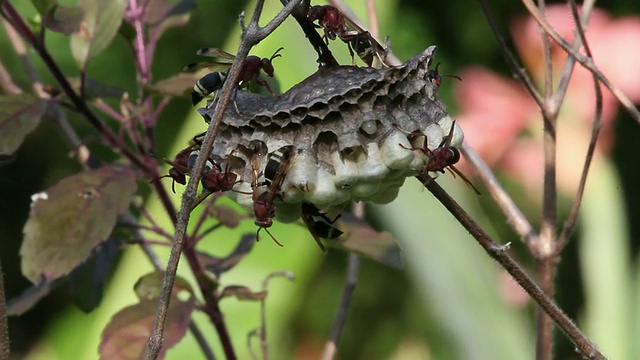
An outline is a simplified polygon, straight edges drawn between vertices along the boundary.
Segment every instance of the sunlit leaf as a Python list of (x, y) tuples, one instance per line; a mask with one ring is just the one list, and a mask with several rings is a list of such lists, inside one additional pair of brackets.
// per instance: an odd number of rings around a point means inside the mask
[[(147, 343), (153, 327), (153, 321), (158, 303), (157, 299), (144, 300), (137, 304), (125, 308), (115, 314), (102, 333), (102, 338), (99, 348), (99, 352), (102, 359), (118, 360), (143, 358), (147, 348)], [(186, 334), (195, 305), (195, 301), (193, 297), (185, 302), (173, 297), (170, 302), (163, 336), (164, 342), (159, 358), (163, 358), (167, 350), (180, 341)]]
[(85, 12), (85, 17), (80, 25), (80, 29), (71, 35), (71, 48), (73, 56), (75, 60), (81, 69), (85, 68), (87, 61), (94, 57), (104, 50), (111, 42), (114, 37), (117, 33), (122, 21), (127, 2), (126, 0), (81, 0), (77, 3)]
[(71, 5), (59, 4), (49, 10), (46, 14), (44, 23), (48, 29), (67, 35), (70, 35), (80, 29), (80, 25), (84, 17), (84, 10), (77, 6)]
[(365, 222), (357, 219), (346, 213), (336, 224), (340, 224), (341, 230), (345, 233), (333, 241), (326, 241), (327, 244), (336, 245), (343, 248), (363, 254), (385, 265), (399, 269), (403, 268), (401, 253), (401, 249), (396, 239), (387, 231), (379, 232), (374, 229)]
[(245, 234), (236, 247), (227, 257), (221, 258), (216, 257), (202, 253), (198, 254), (200, 262), (204, 268), (219, 277), (221, 273), (228, 271), (241, 261), (251, 250), (255, 242), (255, 238), (254, 234)]
[(23, 228), (24, 238), (20, 252), (22, 259), (22, 274), (35, 284), (42, 278), (53, 279), (66, 275), (89, 257), (93, 249), (109, 236), (116, 222), (116, 217), (128, 208), (136, 188), (135, 173), (127, 168), (105, 166), (100, 169), (82, 172), (64, 179), (46, 191), (33, 195), (29, 219)]
[(151, 89), (160, 93), (160, 94), (177, 97), (184, 96), (188, 91), (192, 89), (195, 84), (199, 79), (198, 75), (191, 73), (181, 73), (159, 81), (152, 86)]
[[(135, 283), (134, 289), (136, 294), (140, 300), (144, 300), (156, 298), (160, 296), (163, 281), (164, 279), (164, 272), (156, 271), (143, 276)], [(176, 275), (172, 291), (172, 295), (177, 297), (180, 292), (186, 291), (193, 295), (193, 291), (190, 284), (184, 279)]]
[(108, 241), (104, 242), (90, 258), (72, 271), (68, 278), (68, 291), (75, 304), (83, 311), (87, 313), (96, 308), (101, 303), (104, 288), (117, 258), (117, 255), (120, 245), (119, 239), (111, 237)]
[(40, 122), (41, 117), (45, 112), (47, 103), (41, 99), (32, 95), (24, 94), (19, 95), (0, 96), (0, 155), (9, 155), (15, 152), (23, 142), (26, 136), (36, 128)]
[(267, 291), (254, 292), (246, 286), (241, 286), (231, 285), (233, 286), (228, 286), (224, 288), (219, 298), (231, 297), (231, 296), (235, 297), (239, 300), (244, 300), (255, 301), (264, 299), (267, 295)]

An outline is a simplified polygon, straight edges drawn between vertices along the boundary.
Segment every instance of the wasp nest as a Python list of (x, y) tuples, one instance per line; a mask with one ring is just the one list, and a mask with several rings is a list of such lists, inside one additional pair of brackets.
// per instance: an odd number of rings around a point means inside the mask
[[(455, 125), (449, 146), (459, 146), (463, 140), (463, 132), (447, 114), (444, 105), (436, 97), (437, 85), (428, 75), (430, 62), (436, 50), (435, 45), (399, 66), (380, 69), (343, 66), (321, 69), (277, 98), (265, 97), (239, 90), (236, 96), (237, 111), (233, 105), (228, 106), (212, 151), (212, 159), (229, 159), (230, 169), (243, 181), (227, 194), (245, 208), (253, 209), (252, 184), (265, 182), (264, 170), (269, 159), (268, 154), (287, 146), (292, 146), (291, 157), (279, 190), (281, 195), (277, 207), (277, 217), (282, 221), (293, 221), (299, 217), (301, 203), (308, 202), (323, 210), (354, 201), (369, 201), (381, 204), (394, 200), (405, 179), (425, 170), (429, 158), (420, 151), (410, 149), (423, 144), (411, 144), (409, 134), (416, 131), (422, 132), (429, 150), (437, 148)], [(210, 120), (214, 110), (210, 107), (198, 110), (206, 120)], [(252, 156), (254, 164), (259, 163), (258, 179), (253, 179)]]

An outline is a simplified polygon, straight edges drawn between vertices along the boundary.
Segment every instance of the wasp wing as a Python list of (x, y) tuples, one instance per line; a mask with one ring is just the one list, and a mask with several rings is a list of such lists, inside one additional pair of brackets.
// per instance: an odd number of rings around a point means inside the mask
[(211, 57), (230, 60), (232, 61), (235, 60), (235, 55), (229, 53), (222, 50), (218, 48), (202, 48), (198, 50), (196, 54), (202, 56)]

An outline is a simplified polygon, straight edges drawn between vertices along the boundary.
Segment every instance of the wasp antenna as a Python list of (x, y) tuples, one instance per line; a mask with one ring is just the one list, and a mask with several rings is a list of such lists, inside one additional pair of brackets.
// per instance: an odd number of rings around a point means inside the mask
[[(272, 239), (275, 243), (281, 247), (283, 247), (283, 243), (282, 245), (271, 233), (267, 228), (264, 228), (264, 229), (267, 233)], [(261, 227), (259, 230), (262, 229)]]
[(285, 48), (283, 47), (281, 47), (277, 49), (274, 53), (269, 60), (272, 60), (278, 57), (282, 57), (282, 55), (278, 53)]

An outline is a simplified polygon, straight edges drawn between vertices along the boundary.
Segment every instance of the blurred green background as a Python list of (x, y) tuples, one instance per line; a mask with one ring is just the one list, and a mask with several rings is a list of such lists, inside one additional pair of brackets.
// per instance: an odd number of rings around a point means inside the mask
[[(413, 178), (408, 180), (395, 202), (384, 206), (367, 206), (367, 217), (375, 227), (393, 232), (404, 249), (405, 271), (396, 271), (364, 258), (355, 297), (339, 346), (339, 359), (532, 359), (535, 342), (533, 304), (511, 301), (502, 289), (507, 282), (502, 271), (436, 201)], [(640, 357), (640, 350), (632, 339), (640, 337), (640, 271), (637, 260), (640, 231), (640, 207), (638, 162), (640, 127), (621, 110), (616, 126), (616, 140), (612, 156), (592, 174), (585, 201), (580, 227), (562, 256), (557, 281), (557, 298), (561, 307), (584, 328), (611, 359), (631, 359)], [(283, 249), (268, 241), (261, 241), (241, 264), (222, 278), (223, 284), (245, 284), (257, 290), (263, 278), (273, 271), (288, 269), (296, 275), (297, 281), (273, 280), (267, 302), (271, 359), (318, 358), (333, 322), (345, 277), (347, 253), (333, 250), (324, 256), (303, 228), (296, 225), (275, 225), (273, 231), (285, 245)], [(442, 72), (455, 73), (458, 68), (479, 64), (504, 75), (510, 75), (476, 1), (378, 0), (377, 4), (381, 36), (390, 35), (393, 52), (404, 61), (432, 44), (438, 45), (437, 60), (443, 63)], [(100, 332), (113, 313), (136, 301), (132, 288), (137, 278), (151, 269), (137, 247), (123, 252), (99, 309), (86, 315), (70, 304), (65, 287), (59, 288), (24, 316), (9, 318), (13, 358), (44, 359), (96, 359)], [(17, 295), (30, 285), (20, 274), (19, 248), (32, 194), (55, 184), (58, 180), (79, 170), (55, 124), (45, 121), (28, 138), (12, 163), (0, 167), (0, 253), (8, 297)], [(199, 0), (188, 27), (169, 30), (159, 42), (152, 75), (157, 81), (179, 72), (184, 65), (197, 60), (195, 50), (213, 45), (234, 53), (239, 39), (238, 14), (245, 8), (249, 15), (254, 2)], [(283, 91), (315, 71), (315, 55), (295, 22), (291, 19), (251, 52), (266, 57), (283, 45), (283, 57), (275, 60), (276, 76)], [(535, 275), (530, 255), (487, 194), (477, 198), (462, 182), (446, 175), (438, 181), (501, 243), (512, 242), (512, 254)], [(207, 128), (186, 98), (173, 100), (162, 115), (156, 130), (157, 154), (170, 157), (195, 134)], [(135, 94), (135, 68), (125, 39), (117, 38), (108, 49), (89, 64), (89, 76)], [(240, 359), (247, 358), (246, 334), (258, 325), (259, 304), (226, 299), (221, 304)], [(70, 54), (67, 37), (48, 33), (47, 45), (69, 77), (79, 75)], [(21, 88), (29, 89), (28, 81), (2, 29), (0, 33), (0, 58)], [(498, 24), (506, 35), (510, 19), (525, 12), (519, 2), (492, 1)], [(204, 241), (203, 247), (215, 254), (225, 254), (232, 245), (220, 243), (224, 238), (238, 239), (243, 232), (255, 230), (250, 221), (240, 231), (217, 233)], [(167, 355), (169, 359), (201, 358), (201, 353), (190, 334)], [(540, 210), (523, 197), (519, 185), (503, 177), (504, 182), (532, 222), (537, 222)], [(598, 4), (616, 16), (640, 13), (640, 2), (603, 1)], [(558, 333), (556, 359), (579, 359), (572, 345)], [(219, 357), (222, 353), (213, 328), (203, 316), (195, 317)], [(452, 81), (444, 81), (440, 94), (450, 113), (456, 115), (456, 102), (452, 94)], [(335, 41), (331, 46), (342, 63), (351, 62), (345, 46)], [(281, 9), (279, 1), (268, 0), (262, 22)], [(35, 13), (28, 1), (12, 1), (22, 15), (31, 16)], [(83, 119), (71, 116), (72, 123), (87, 137), (93, 134)], [(364, 1), (346, 1), (362, 19), (366, 19)], [(35, 54), (30, 54), (46, 84), (53, 81)], [(148, 198), (150, 208), (161, 214), (155, 199)], [(106, 151), (92, 144), (94, 152)], [(620, 328), (631, 331), (619, 336)], [(172, 197), (178, 204), (180, 192)]]

